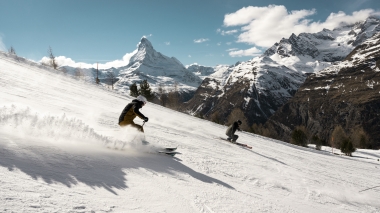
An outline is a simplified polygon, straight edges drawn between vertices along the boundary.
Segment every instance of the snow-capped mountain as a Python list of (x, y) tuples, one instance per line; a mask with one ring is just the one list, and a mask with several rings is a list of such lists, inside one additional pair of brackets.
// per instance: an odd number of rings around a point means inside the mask
[[(202, 84), (198, 89), (193, 99), (188, 102), (184, 109), (190, 113), (195, 114), (200, 114), (208, 119), (226, 122), (232, 119), (239, 118), (246, 121), (246, 127), (250, 127), (254, 123), (264, 123), (275, 111), (289, 100), (295, 93), (309, 74), (326, 68), (342, 60), (358, 45), (366, 39), (370, 37), (380, 30), (380, 21), (378, 18), (370, 17), (363, 22), (352, 25), (347, 25), (331, 30), (326, 29), (317, 33), (302, 33), (297, 36), (293, 34), (287, 39), (283, 39), (267, 50), (263, 55), (241, 63), (229, 68), (230, 72), (227, 72), (222, 78), (211, 75), (204, 80)], [(217, 88), (218, 91), (212, 91), (208, 88)]]
[(217, 70), (213, 67), (208, 67), (196, 64), (192, 64), (185, 67), (191, 72), (200, 77), (202, 80), (214, 73)]
[(311, 135), (316, 135), (328, 142), (333, 128), (337, 125), (341, 125), (347, 133), (361, 127), (368, 135), (370, 139), (372, 148), (380, 147), (380, 116), (380, 33), (376, 33), (373, 37), (366, 40), (354, 49), (343, 61), (309, 76), (292, 99), (279, 109), (268, 121), (266, 125), (271, 131), (276, 133), (275, 137), (285, 141), (289, 141), (289, 135), (295, 126), (305, 126)]
[(195, 91), (201, 82), (201, 78), (186, 69), (184, 65), (174, 57), (169, 58), (154, 49), (151, 43), (147, 38), (143, 37), (138, 45), (138, 49), (135, 55), (132, 56), (128, 65), (124, 67), (119, 68), (120, 71), (118, 77), (120, 79), (115, 85), (116, 90), (124, 91), (129, 90), (129, 86), (135, 82), (139, 82), (146, 79), (154, 90), (161, 84), (168, 87), (172, 86), (176, 83), (178, 83), (178, 89), (183, 92)]

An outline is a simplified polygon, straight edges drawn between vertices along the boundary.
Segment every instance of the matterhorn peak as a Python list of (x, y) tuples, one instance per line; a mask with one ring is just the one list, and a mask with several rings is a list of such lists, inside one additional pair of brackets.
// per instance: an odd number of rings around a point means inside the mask
[(138, 45), (138, 51), (143, 50), (147, 51), (150, 50), (154, 50), (152, 45), (150, 41), (149, 41), (145, 36), (141, 38), (141, 40)]
[(140, 42), (137, 44), (138, 49), (137, 53), (133, 56), (131, 57), (130, 62), (143, 61), (152, 61), (153, 59), (154, 58), (158, 56), (156, 55), (159, 55), (154, 49), (151, 43), (146, 37), (142, 37)]

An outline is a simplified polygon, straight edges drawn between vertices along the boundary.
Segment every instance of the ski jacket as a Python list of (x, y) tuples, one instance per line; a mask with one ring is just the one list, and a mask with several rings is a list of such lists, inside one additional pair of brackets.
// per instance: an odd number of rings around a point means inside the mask
[(125, 107), (122, 112), (119, 118), (119, 124), (120, 126), (124, 126), (128, 124), (134, 123), (133, 121), (137, 115), (139, 117), (142, 119), (145, 119), (146, 117), (139, 111), (142, 107), (144, 104), (144, 102), (135, 99)]
[(226, 133), (227, 136), (231, 136), (230, 137), (234, 135), (236, 131), (237, 130), (241, 131), (241, 128), (240, 130), (239, 125), (237, 121), (235, 122), (227, 128)]

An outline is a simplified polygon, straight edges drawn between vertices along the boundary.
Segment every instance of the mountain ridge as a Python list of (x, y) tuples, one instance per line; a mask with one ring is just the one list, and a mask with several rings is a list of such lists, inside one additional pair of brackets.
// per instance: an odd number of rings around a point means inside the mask
[[(287, 39), (283, 39), (279, 42), (275, 44), (260, 56), (239, 64), (231, 68), (232, 70), (228, 76), (225, 76), (227, 84), (221, 87), (221, 81), (225, 81), (225, 79), (214, 79), (212, 75), (205, 79), (194, 95), (193, 100), (191, 100), (182, 108), (189, 113), (201, 115), (207, 119), (228, 123), (233, 120), (238, 118), (245, 121), (245, 129), (249, 129), (255, 123), (263, 124), (276, 110), (287, 102), (295, 93), (309, 75), (313, 73), (328, 67), (342, 60), (355, 48), (354, 44), (362, 42), (367, 37), (377, 32), (380, 28), (380, 20), (377, 18), (369, 17), (367, 20), (353, 25), (342, 26), (333, 30), (325, 29), (317, 33), (302, 33), (297, 36), (293, 34)], [(219, 83), (220, 90), (211, 93), (207, 88)], [(236, 104), (231, 104), (222, 100), (231, 98), (230, 101)], [(224, 104), (230, 106), (219, 106)], [(222, 108), (224, 110), (220, 116)], [(238, 106), (239, 110), (234, 108)], [(251, 113), (249, 110), (255, 110)], [(221, 117), (216, 119), (213, 117)]]

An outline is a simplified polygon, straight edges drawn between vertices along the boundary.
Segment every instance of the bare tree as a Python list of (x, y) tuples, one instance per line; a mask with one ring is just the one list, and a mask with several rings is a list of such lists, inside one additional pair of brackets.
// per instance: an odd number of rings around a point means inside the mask
[(16, 52), (14, 48), (13, 47), (12, 45), (8, 51), (8, 53), (12, 55), (16, 55)]
[(168, 93), (168, 102), (169, 106), (173, 109), (178, 109), (179, 105), (179, 83), (175, 81), (173, 85), (173, 87), (172, 91)]
[(330, 144), (332, 148), (332, 152), (334, 152), (333, 148), (340, 148), (343, 141), (344, 140), (348, 137), (347, 136), (345, 132), (341, 126), (340, 125), (336, 125), (331, 135)]
[(96, 81), (95, 79), (97, 85), (98, 84), (100, 83), (99, 76), (98, 63), (97, 64), (96, 75)]
[(115, 88), (113, 86), (116, 81), (116, 77), (113, 71), (111, 69), (111, 71), (107, 73), (107, 77), (110, 82), (111, 86), (112, 86), (112, 90)]
[(166, 106), (167, 102), (167, 96), (164, 94), (166, 93), (165, 88), (163, 83), (160, 83), (158, 86), (158, 90), (157, 92), (159, 96), (160, 100), (162, 106)]
[(49, 45), (48, 53), (50, 60), (50, 66), (54, 68), (52, 69), (57, 69), (59, 67), (57, 63), (51, 47)]
[(357, 126), (353, 128), (352, 127), (350, 137), (352, 140), (354, 146), (360, 148), (365, 149), (370, 148), (369, 140), (369, 136), (368, 135), (365, 131), (362, 126)]

